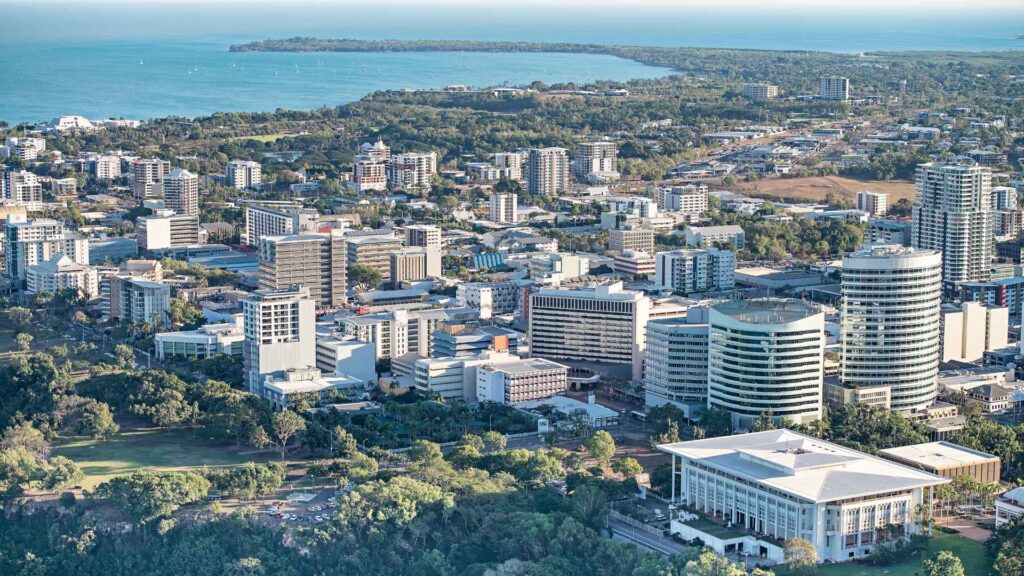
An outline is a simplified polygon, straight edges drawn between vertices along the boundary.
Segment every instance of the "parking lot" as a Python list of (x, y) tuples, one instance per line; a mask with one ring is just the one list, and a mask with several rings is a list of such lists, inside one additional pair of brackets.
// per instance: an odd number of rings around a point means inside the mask
[(342, 490), (331, 488), (322, 490), (316, 493), (305, 493), (297, 491), (290, 494), (289, 498), (277, 500), (270, 504), (258, 507), (257, 511), (262, 515), (279, 520), (287, 524), (318, 523), (325, 522), (330, 518), (334, 516), (341, 498), (346, 491), (351, 490), (352, 486), (348, 485)]

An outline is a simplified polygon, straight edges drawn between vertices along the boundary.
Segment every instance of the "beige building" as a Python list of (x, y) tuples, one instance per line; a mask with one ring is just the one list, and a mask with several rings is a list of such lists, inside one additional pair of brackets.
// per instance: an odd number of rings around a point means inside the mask
[(382, 275), (383, 280), (387, 282), (391, 280), (390, 253), (395, 250), (400, 250), (402, 246), (402, 239), (389, 234), (375, 235), (357, 236), (346, 238), (347, 265), (350, 267), (356, 265), (366, 265), (378, 270)]
[(648, 277), (654, 275), (656, 270), (655, 258), (648, 253), (640, 251), (626, 250), (614, 257), (613, 264), (613, 269), (618, 273), (630, 276), (641, 276)]
[(752, 100), (766, 100), (778, 98), (779, 93), (779, 89), (777, 85), (762, 83), (744, 83), (742, 90), (743, 97)]
[(578, 144), (574, 157), (574, 172), (580, 180), (590, 180), (608, 181), (618, 179), (619, 173), (616, 168), (617, 146), (614, 142), (591, 142)]
[(255, 188), (260, 186), (262, 182), (262, 171), (260, 162), (240, 160), (234, 160), (227, 163), (225, 170), (225, 185), (240, 189)]
[(378, 191), (383, 191), (387, 189), (387, 166), (384, 160), (377, 158), (358, 157), (355, 161), (353, 169), (353, 181), (357, 192)]
[(629, 250), (633, 251), (644, 252), (650, 254), (654, 253), (654, 231), (646, 228), (633, 227), (633, 228), (610, 230), (608, 234), (609, 240), (609, 249), (621, 252)]
[(329, 234), (312, 234), (264, 237), (260, 239), (259, 252), (259, 281), (261, 290), (277, 290), (296, 285), (308, 288), (310, 297), (321, 307), (338, 307), (346, 304), (346, 259), (345, 240), (339, 230)]
[(402, 282), (423, 280), (429, 278), (438, 278), (442, 277), (441, 252), (436, 248), (413, 247), (390, 252), (390, 279), (393, 285), (397, 286)]
[(132, 179), (132, 190), (134, 195), (138, 200), (150, 197), (158, 197), (162, 195), (163, 177), (171, 171), (169, 161), (157, 159), (144, 159), (140, 158), (133, 161), (131, 173)]
[(157, 210), (150, 216), (138, 217), (137, 222), (137, 242), (141, 250), (155, 250), (199, 245), (199, 224), (197, 216), (177, 214), (170, 210)]
[(940, 441), (883, 449), (878, 452), (883, 457), (951, 480), (964, 476), (968, 476), (980, 482), (987, 483), (1000, 482), (1000, 458), (996, 456), (944, 441)]
[(417, 224), (405, 226), (405, 245), (409, 247), (442, 248), (441, 229), (435, 225)]
[(569, 191), (569, 158), (565, 149), (555, 147), (530, 149), (527, 161), (526, 173), (528, 193), (532, 196), (553, 196)]
[(490, 220), (494, 222), (511, 224), (517, 222), (518, 218), (518, 195), (514, 193), (496, 193), (491, 194), (490, 203)]
[(199, 194), (198, 177), (184, 169), (176, 169), (165, 175), (163, 179), (163, 194), (165, 207), (180, 215), (198, 216), (198, 200)]
[(990, 306), (977, 302), (965, 302), (958, 307), (949, 303), (942, 307), (942, 347), (942, 362), (957, 361), (973, 363), (981, 361), (985, 351), (1008, 347), (1009, 312), (1007, 307)]

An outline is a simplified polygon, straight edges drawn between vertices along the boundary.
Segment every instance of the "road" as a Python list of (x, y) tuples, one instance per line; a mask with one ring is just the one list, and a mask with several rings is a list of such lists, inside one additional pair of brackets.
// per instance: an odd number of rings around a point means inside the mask
[(666, 555), (681, 553), (687, 550), (687, 546), (678, 543), (674, 541), (636, 528), (616, 520), (608, 519), (608, 527), (613, 535), (613, 539), (619, 539), (631, 542), (649, 549), (656, 552)]

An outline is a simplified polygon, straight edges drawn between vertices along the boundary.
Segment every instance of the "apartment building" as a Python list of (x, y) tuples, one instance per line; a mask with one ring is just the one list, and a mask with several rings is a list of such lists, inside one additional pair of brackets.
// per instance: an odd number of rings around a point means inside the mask
[(22, 170), (8, 171), (0, 174), (5, 181), (3, 188), (5, 191), (2, 197), (13, 201), (20, 204), (26, 204), (41, 203), (43, 199), (42, 185), (36, 175), (30, 172)]
[(660, 252), (655, 255), (655, 288), (664, 291), (695, 293), (716, 290), (729, 290), (735, 287), (735, 255), (731, 250), (713, 248), (680, 250), (668, 252)]
[(404, 228), (405, 236), (405, 245), (408, 247), (419, 247), (440, 249), (442, 246), (441, 229), (435, 225), (417, 224), (409, 225)]
[(441, 251), (436, 248), (413, 247), (391, 251), (390, 256), (389, 277), (392, 285), (398, 286), (403, 282), (424, 280), (430, 278), (442, 278)]
[(262, 168), (259, 162), (244, 160), (232, 160), (225, 165), (225, 185), (233, 187), (237, 189), (254, 189), (259, 187), (262, 183)]
[(524, 166), (526, 162), (527, 154), (522, 152), (502, 152), (491, 155), (492, 162), (497, 171), (497, 175), (499, 179), (504, 178), (517, 182), (522, 182), (524, 179)]
[(360, 193), (372, 191), (387, 191), (388, 177), (387, 164), (385, 160), (373, 157), (357, 157), (354, 162), (353, 171), (353, 181), (356, 191)]
[(171, 171), (170, 161), (153, 158), (149, 159), (140, 158), (133, 161), (131, 167), (132, 189), (134, 196), (138, 199), (142, 199), (162, 196), (163, 177)]
[(246, 384), (250, 392), (264, 397), (266, 377), (280, 371), (316, 369), (315, 324), (315, 303), (309, 294), (309, 289), (304, 287), (291, 287), (278, 290), (258, 290), (242, 301), (244, 334), (243, 357)]
[(28, 220), (24, 215), (12, 214), (5, 221), (2, 253), (5, 261), (5, 271), (8, 276), (18, 279), (25, 279), (27, 268), (50, 260), (57, 255), (66, 255), (74, 264), (89, 265), (89, 244), (87, 239), (76, 233), (65, 229), (62, 223), (49, 219), (40, 219)]
[(184, 169), (176, 169), (165, 175), (163, 179), (163, 195), (165, 207), (178, 214), (190, 216), (198, 216), (199, 194), (198, 177)]
[(554, 147), (529, 149), (526, 168), (527, 190), (531, 196), (555, 196), (569, 191), (569, 161), (566, 149)]
[(857, 193), (856, 202), (856, 208), (861, 211), (866, 213), (870, 217), (880, 217), (885, 215), (888, 210), (888, 194), (880, 192), (861, 191)]
[(259, 267), (258, 271), (260, 290), (281, 290), (295, 285), (307, 288), (310, 296), (318, 307), (340, 307), (347, 303), (346, 269), (347, 265), (346, 242), (340, 230), (325, 234), (304, 234), (281, 236), (264, 236), (259, 241)]
[(431, 335), (439, 322), (466, 322), (475, 320), (479, 317), (477, 310), (470, 308), (452, 308), (448, 309), (413, 310), (396, 310), (389, 312), (345, 317), (338, 319), (338, 326), (344, 334), (354, 337), (361, 341), (375, 343), (375, 358), (396, 358), (411, 353), (424, 357), (430, 356), (430, 341)]
[(171, 295), (170, 286), (161, 282), (139, 277), (123, 276), (116, 276), (110, 279), (111, 284), (110, 307), (109, 313), (112, 318), (124, 322), (138, 324), (151, 324), (157, 326), (168, 326), (170, 322), (170, 299)]
[(722, 225), (724, 226), (690, 227), (684, 230), (686, 242), (688, 246), (699, 247), (706, 247), (718, 245), (730, 245), (737, 250), (743, 249), (745, 242), (745, 233), (741, 226), (735, 225)]
[(260, 238), (264, 236), (277, 236), (307, 233), (314, 233), (318, 231), (319, 213), (314, 209), (306, 209), (294, 204), (285, 205), (249, 205), (245, 207), (245, 231), (242, 237), (242, 243), (254, 248), (258, 247)]
[(762, 83), (744, 83), (742, 89), (742, 94), (744, 98), (757, 101), (761, 101), (774, 99), (779, 96), (779, 89), (777, 85)]
[(26, 268), (26, 292), (33, 294), (48, 294), (53, 295), (65, 290), (72, 290), (87, 300), (91, 300), (99, 296), (99, 284), (97, 271), (88, 265), (76, 263), (65, 254), (55, 254), (51, 259)]
[(388, 164), (388, 180), (392, 187), (406, 190), (429, 191), (432, 185), (432, 178), (437, 171), (437, 152), (428, 153), (403, 153), (392, 156)]
[(583, 143), (579, 144), (576, 149), (573, 162), (575, 174), (580, 180), (609, 181), (618, 179), (619, 175), (616, 164), (617, 156), (617, 145), (613, 142), (602, 141)]
[(96, 179), (101, 180), (115, 180), (121, 177), (121, 159), (116, 156), (99, 156), (89, 161), (89, 169)]
[(514, 193), (502, 193), (494, 192), (490, 198), (490, 220), (494, 222), (512, 224), (518, 222), (518, 195)]
[(648, 277), (654, 275), (656, 271), (656, 262), (655, 257), (646, 252), (627, 250), (614, 256), (612, 267), (614, 271), (627, 277)]
[(660, 204), (665, 211), (699, 215), (707, 211), (709, 193), (708, 188), (705, 184), (695, 185), (691, 184), (683, 186), (671, 186), (663, 188), (659, 191)]
[(837, 76), (822, 76), (819, 81), (819, 99), (842, 101), (849, 100), (849, 91), (850, 87), (848, 78)]
[(1010, 322), (1008, 307), (1002, 306), (991, 306), (976, 302), (964, 302), (958, 306), (953, 304), (944, 304), (941, 309), (941, 362), (956, 361), (970, 363), (980, 363), (986, 351), (1004, 348), (1009, 345), (1008, 333)]

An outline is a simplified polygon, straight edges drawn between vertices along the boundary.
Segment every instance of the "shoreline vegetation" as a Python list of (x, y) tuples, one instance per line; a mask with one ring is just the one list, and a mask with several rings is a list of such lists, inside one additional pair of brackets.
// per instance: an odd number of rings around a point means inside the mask
[(936, 64), (962, 62), (984, 63), (1003, 62), (1024, 62), (1024, 51), (972, 52), (938, 51), (883, 51), (858, 54), (807, 50), (770, 50), (727, 48), (669, 47), (586, 43), (511, 41), (441, 40), (403, 40), (327, 39), (307, 37), (294, 37), (286, 39), (270, 39), (229, 46), (229, 52), (441, 52), (570, 53), (614, 56), (652, 66), (663, 67), (685, 72), (701, 69), (700, 59), (709, 57), (741, 59), (753, 55), (803, 56), (833, 60), (835, 64), (918, 60)]

